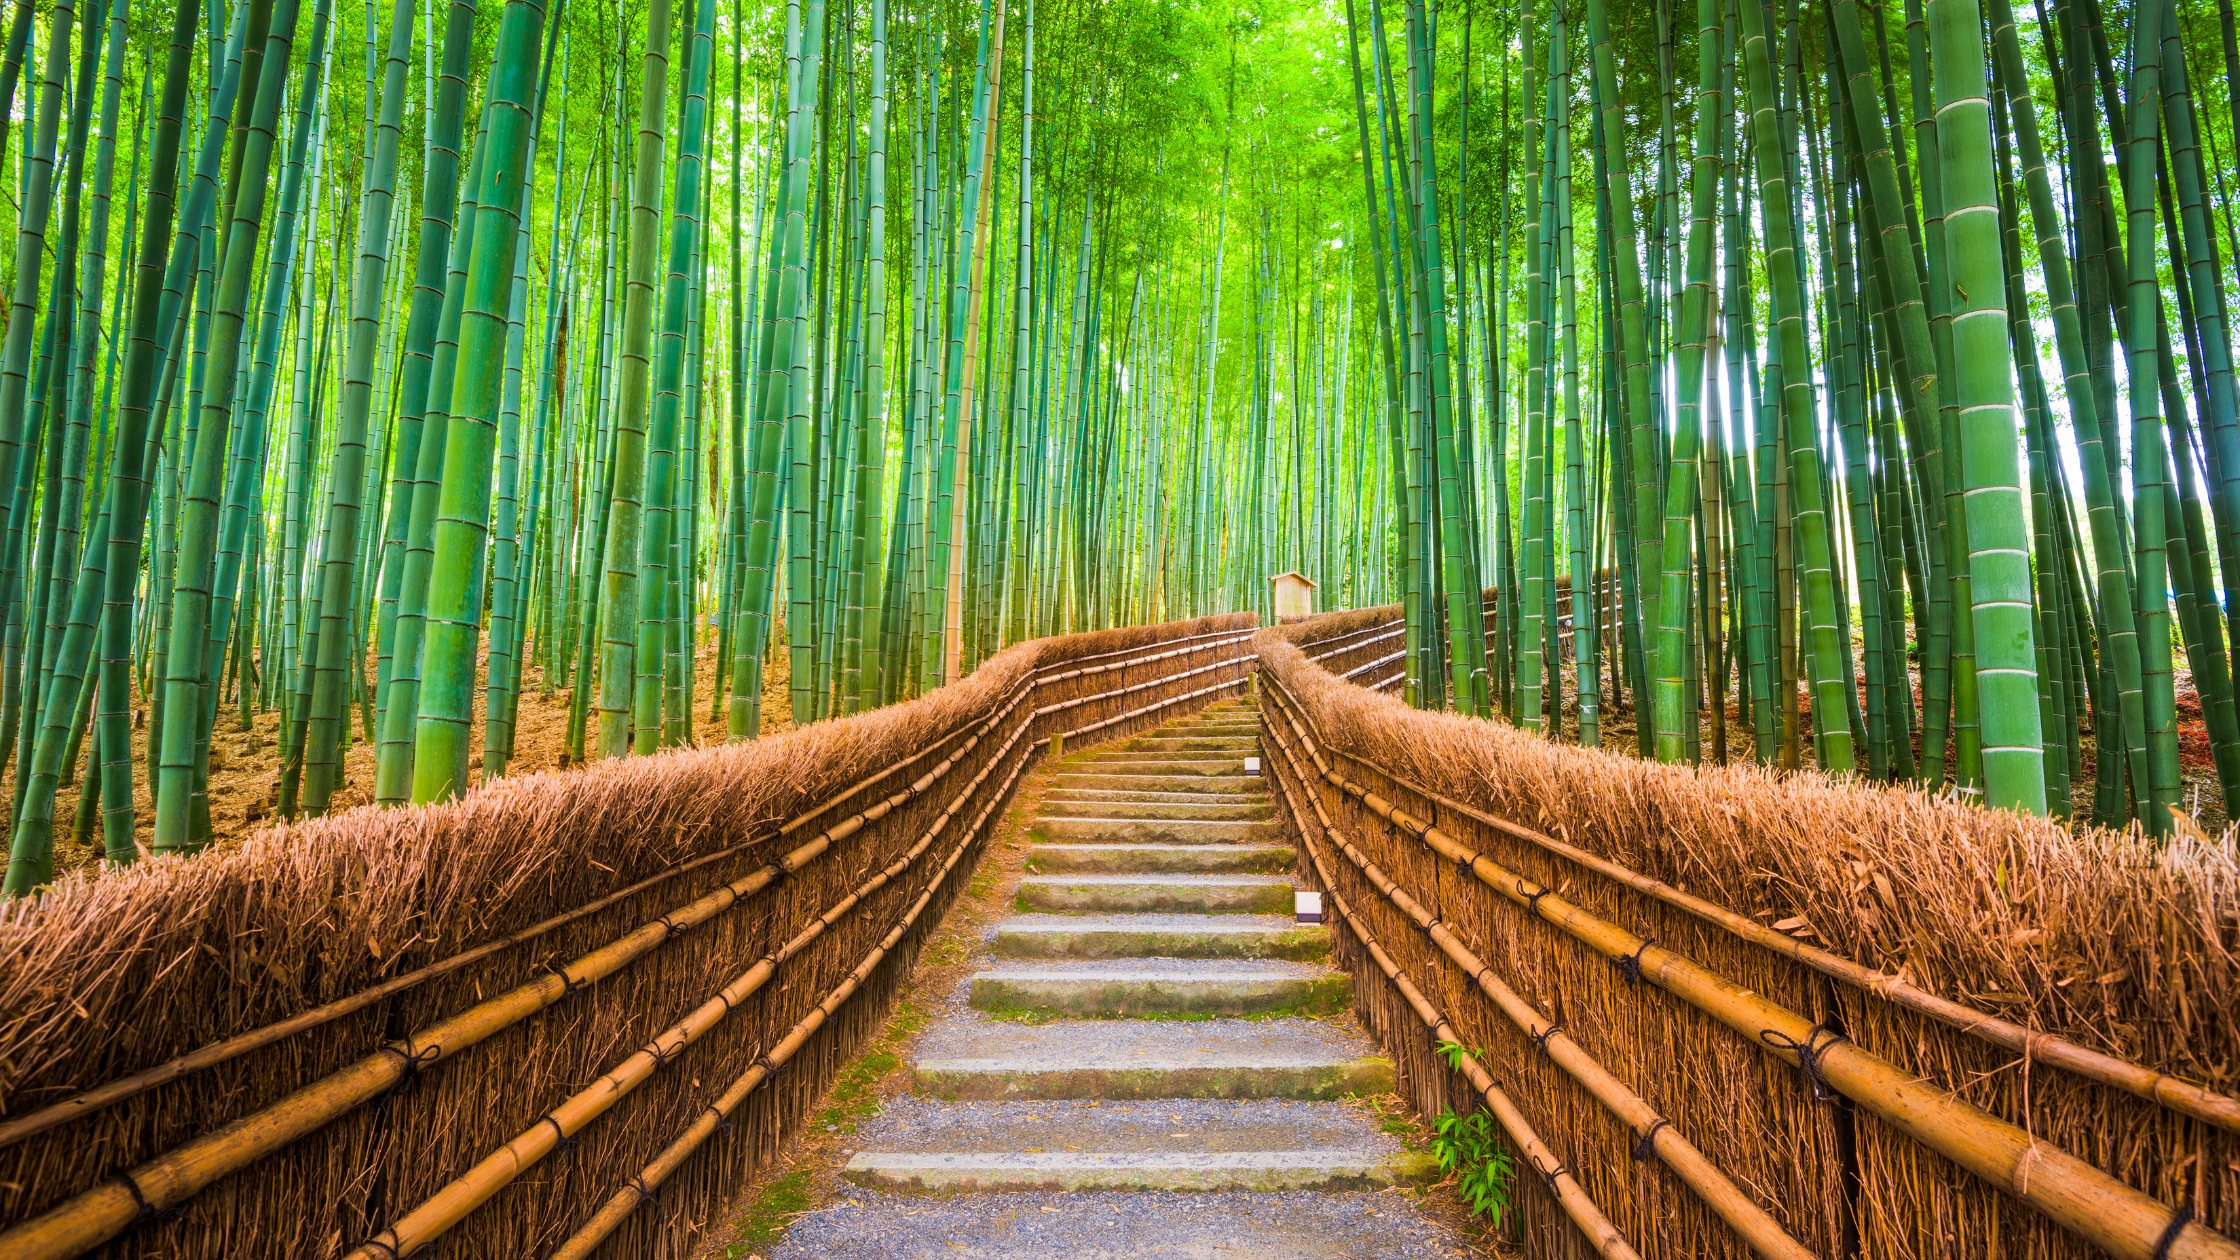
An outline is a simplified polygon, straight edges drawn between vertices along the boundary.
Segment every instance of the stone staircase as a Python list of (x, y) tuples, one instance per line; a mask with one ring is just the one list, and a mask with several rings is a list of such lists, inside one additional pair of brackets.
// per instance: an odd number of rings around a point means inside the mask
[(1425, 1256), (1454, 1254), (1452, 1240), (1405, 1197), (1366, 1193), (1427, 1180), (1432, 1161), (1382, 1130), (1370, 1109), (1343, 1098), (1391, 1093), (1394, 1067), (1350, 1021), (1351, 980), (1328, 965), (1329, 929), (1295, 922), (1290, 848), (1279, 833), (1259, 745), (1258, 712), (1231, 700), (1132, 741), (1059, 763), (1030, 834), (1035, 842), (1012, 918), (994, 925), (988, 966), (971, 977), (963, 1001), (935, 1019), (919, 1039), (911, 1065), (915, 1092), (864, 1125), (842, 1176), (871, 1193), (801, 1221), (776, 1256)]

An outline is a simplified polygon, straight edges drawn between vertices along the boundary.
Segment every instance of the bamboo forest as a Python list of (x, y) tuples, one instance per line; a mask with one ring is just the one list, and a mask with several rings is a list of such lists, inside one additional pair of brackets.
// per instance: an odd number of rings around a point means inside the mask
[(926, 694), (1021, 640), (1240, 610), (1273, 622), (1272, 576), (1304, 574), (1322, 608), (1401, 607), (1407, 702), (1657, 761), (1801, 768), (2156, 835), (2240, 809), (2240, 436), (2226, 280), (2240, 251), (2240, 47), (2230, 0), (792, 0), (173, 0), (13, 0), (0, 75), (0, 181), (14, 229), (0, 370), (0, 735), (13, 795), (7, 892), (28, 893), (70, 867), (200, 849), (254, 821), (444, 800), (505, 775), (756, 737)]

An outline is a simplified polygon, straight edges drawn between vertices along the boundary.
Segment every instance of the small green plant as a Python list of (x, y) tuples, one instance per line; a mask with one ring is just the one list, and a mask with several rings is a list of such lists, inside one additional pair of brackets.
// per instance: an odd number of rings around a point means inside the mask
[[(1487, 1111), (1479, 1110), (1463, 1118), (1447, 1107), (1435, 1121), (1431, 1149), (1439, 1170), (1454, 1177), (1460, 1194), (1474, 1215), (1488, 1216), (1494, 1226), (1499, 1227), (1509, 1203), (1515, 1171), (1515, 1160)], [(1463, 1060), (1475, 1055), (1457, 1042), (1441, 1042), (1437, 1048), (1449, 1067), (1458, 1069)]]

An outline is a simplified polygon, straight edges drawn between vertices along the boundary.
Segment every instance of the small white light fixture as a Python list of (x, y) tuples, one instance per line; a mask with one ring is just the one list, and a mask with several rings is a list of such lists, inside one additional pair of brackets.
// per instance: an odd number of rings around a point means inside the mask
[(1322, 903), (1322, 893), (1315, 891), (1295, 891), (1296, 921), (1300, 924), (1319, 924), (1323, 922)]
[(1262, 774), (1260, 758), (1247, 756), (1244, 760), (1244, 773), (1248, 776), (1258, 776)]

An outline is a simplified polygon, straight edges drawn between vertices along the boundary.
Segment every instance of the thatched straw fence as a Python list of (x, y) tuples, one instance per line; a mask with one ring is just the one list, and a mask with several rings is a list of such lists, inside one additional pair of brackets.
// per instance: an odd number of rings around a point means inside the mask
[[(1423, 1112), (1490, 1106), (1526, 1157), (1516, 1190), (1530, 1256), (2240, 1257), (2240, 865), (2230, 844), (2197, 837), (2158, 848), (2118, 832), (2074, 836), (2057, 824), (1807, 774), (1673, 767), (1543, 741), (1500, 724), (1416, 711), (1337, 676), (1381, 655), (1374, 609), (1260, 631), (1260, 693), (1269, 764), (1305, 878), (1329, 892), (1363, 1016), (1401, 1065), (1405, 1088)], [(1483, 1052), (1464, 1075), (1447, 1070), (1432, 1049), (1443, 1038)]]
[(399, 1257), (683, 1256), (883, 1021), (924, 937), (970, 874), (988, 823), (1053, 735), (1097, 739), (1133, 733), (1244, 686), (1251, 663), (1250, 614), (1039, 640), (1004, 650), (967, 678), (917, 701), (761, 741), (504, 779), (450, 805), (414, 811), (364, 809), (259, 834), (235, 850), (67, 879), (0, 912), (0, 1256)]
[[(1399, 603), (1283, 620), (1285, 634), (1308, 636), (1297, 641), (1328, 672), (1372, 690), (1388, 690), (1405, 682), (1407, 647), (1403, 608)], [(1573, 612), (1568, 575), (1558, 575), (1551, 597), (1558, 607), (1557, 636), (1559, 649), (1569, 661), (1574, 651)], [(1610, 569), (1601, 571), (1592, 598), (1599, 619), (1616, 608), (1618, 581)], [(1497, 590), (1488, 587), (1481, 595), (1481, 613), (1490, 619), (1497, 610)], [(1603, 642), (1608, 643), (1611, 627), (1605, 627)]]

